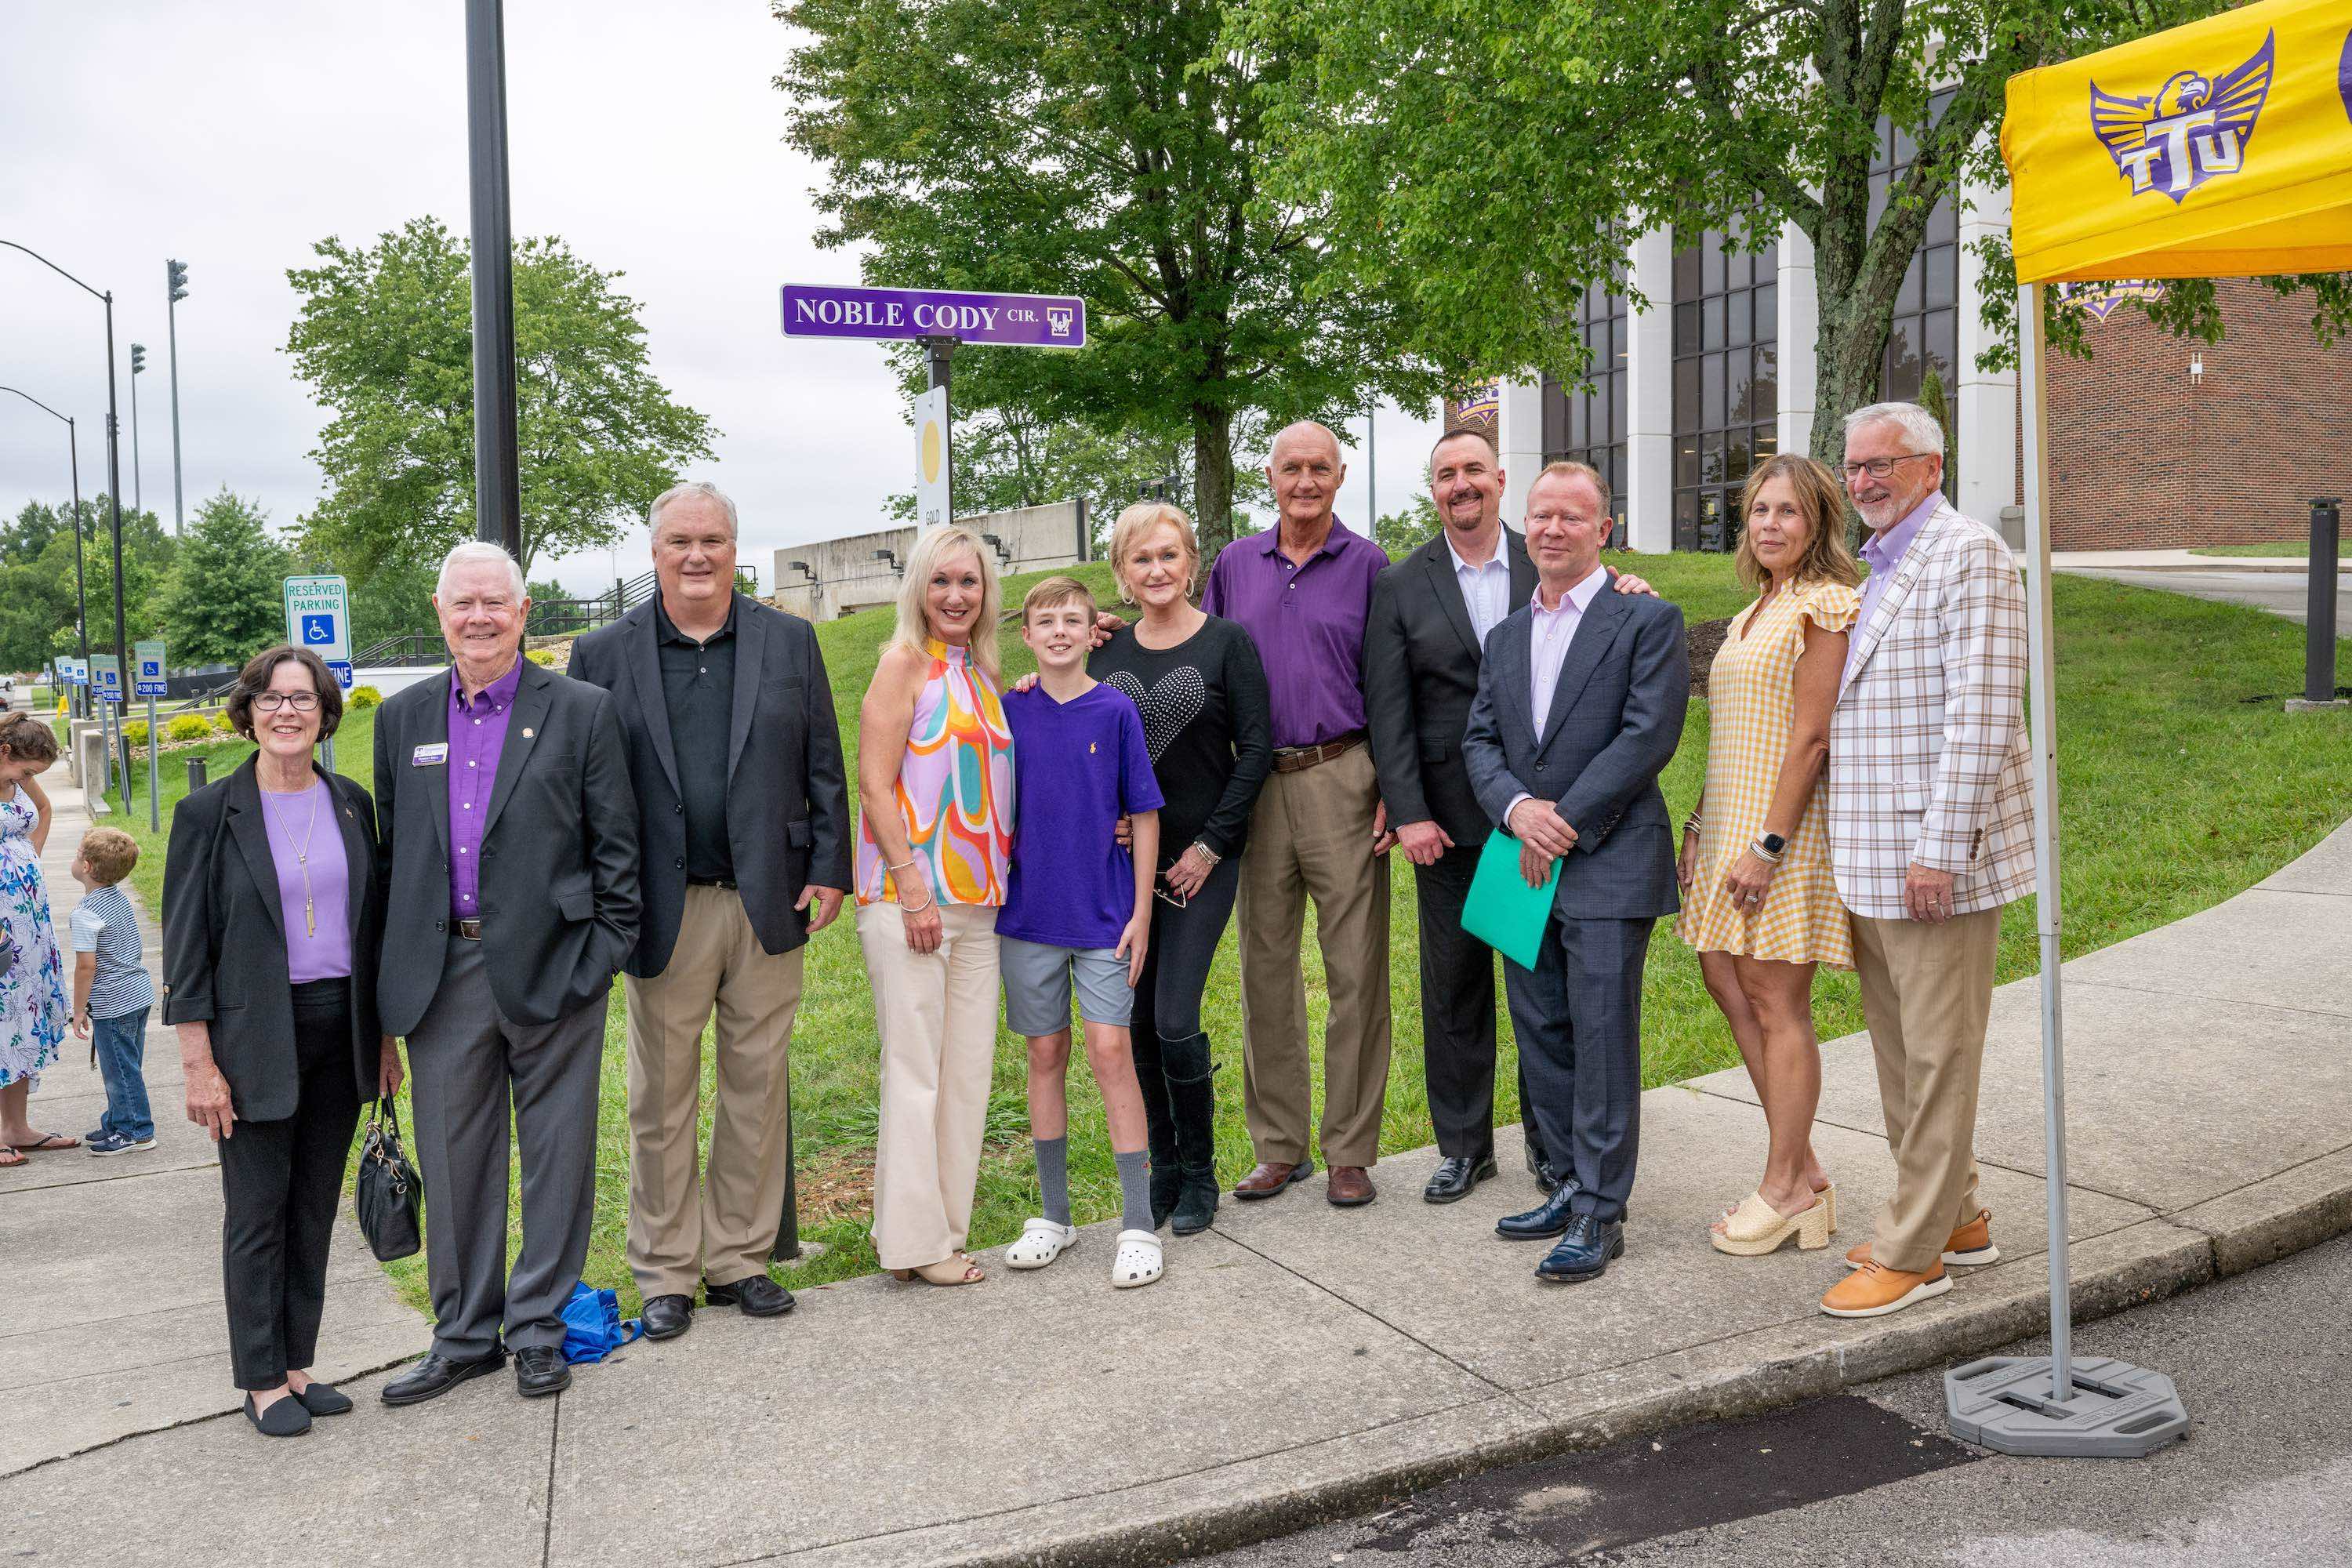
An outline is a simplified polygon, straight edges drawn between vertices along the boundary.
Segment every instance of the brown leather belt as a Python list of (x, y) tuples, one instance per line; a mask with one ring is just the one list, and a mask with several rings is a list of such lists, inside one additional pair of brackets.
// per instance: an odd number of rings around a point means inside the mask
[(1275, 749), (1273, 767), (1277, 773), (1302, 771), (1339, 756), (1366, 740), (1366, 731), (1357, 730), (1313, 746)]
[(456, 932), (461, 938), (472, 941), (481, 941), (483, 922), (479, 918), (460, 918), (454, 921)]

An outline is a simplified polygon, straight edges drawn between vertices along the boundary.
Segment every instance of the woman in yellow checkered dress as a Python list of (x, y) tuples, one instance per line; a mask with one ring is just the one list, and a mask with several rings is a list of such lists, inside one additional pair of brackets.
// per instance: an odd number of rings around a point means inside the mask
[(1677, 870), (1685, 893), (1677, 934), (1699, 953), (1704, 980), (1729, 1024), (1765, 1112), (1771, 1143), (1759, 1187), (1711, 1228), (1716, 1248), (1738, 1256), (1763, 1256), (1795, 1236), (1802, 1248), (1823, 1247), (1836, 1228), (1835, 1191), (1810, 1145), (1822, 1075), (1810, 998), (1817, 964), (1853, 968), (1850, 920), (1835, 891), (1817, 786), (1826, 760), (1829, 727), (1856, 607), (1860, 569), (1845, 544), (1842, 489), (1825, 467), (1801, 454), (1770, 457), (1748, 479), (1736, 568), (1759, 597), (1733, 621), (1708, 676), (1709, 749), (1704, 794), (1684, 833)]

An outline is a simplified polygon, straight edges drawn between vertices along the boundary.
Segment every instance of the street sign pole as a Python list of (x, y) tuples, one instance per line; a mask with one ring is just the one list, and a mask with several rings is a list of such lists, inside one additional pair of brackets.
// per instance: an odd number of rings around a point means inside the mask
[(477, 537), (504, 547), (519, 563), (523, 559), (520, 521), (516, 366), (514, 351), (510, 208), (501, 0), (466, 0), (466, 17), (476, 475)]
[(144, 698), (147, 705), (148, 774), (151, 832), (160, 832), (159, 741), (156, 699), (166, 693), (165, 645), (162, 639), (148, 639), (135, 645), (136, 668), (136, 694)]
[(930, 478), (935, 455), (939, 525), (949, 526), (954, 520), (950, 369), (950, 357), (959, 341), (953, 334), (928, 334), (918, 339), (928, 353), (928, 396), (924, 407), (938, 421), (937, 453), (930, 451), (928, 435), (919, 463), (925, 478)]
[(151, 695), (146, 700), (148, 781), (150, 792), (150, 832), (160, 832), (160, 807), (158, 769), (159, 737), (157, 729), (158, 716), (155, 698)]

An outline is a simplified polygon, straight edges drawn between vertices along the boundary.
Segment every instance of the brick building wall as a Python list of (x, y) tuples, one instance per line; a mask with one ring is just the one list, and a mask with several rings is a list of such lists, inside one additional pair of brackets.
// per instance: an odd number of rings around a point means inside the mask
[[(2322, 493), (2352, 499), (2352, 341), (2321, 348), (2311, 328), (2309, 297), (2282, 299), (2257, 284), (2234, 279), (2219, 285), (2227, 331), (2222, 342), (2202, 346), (2162, 331), (2129, 304), (2090, 328), (2091, 361), (2053, 356), (2049, 368), (2053, 544), (2060, 550), (2142, 549), (2258, 542), (2299, 536), (2307, 526), (2309, 498)], [(2202, 358), (2202, 380), (2191, 384), (2191, 357)]]

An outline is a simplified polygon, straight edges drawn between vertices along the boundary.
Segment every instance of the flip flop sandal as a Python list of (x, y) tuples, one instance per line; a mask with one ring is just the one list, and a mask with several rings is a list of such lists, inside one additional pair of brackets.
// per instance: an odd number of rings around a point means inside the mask
[(25, 1156), (16, 1152), (13, 1148), (0, 1147), (0, 1170), (22, 1165), (27, 1163)]
[(1041, 1216), (1027, 1219), (1020, 1238), (1006, 1251), (1006, 1264), (1015, 1269), (1034, 1269), (1045, 1268), (1075, 1245), (1078, 1233), (1076, 1226), (1061, 1225)]
[(1157, 1281), (1163, 1274), (1163, 1255), (1161, 1243), (1154, 1232), (1129, 1228), (1118, 1233), (1111, 1274), (1112, 1284), (1118, 1289), (1137, 1288)]
[(80, 1141), (63, 1134), (49, 1133), (44, 1135), (37, 1142), (26, 1144), (15, 1144), (8, 1146), (21, 1156), (35, 1152), (58, 1152), (81, 1147)]

